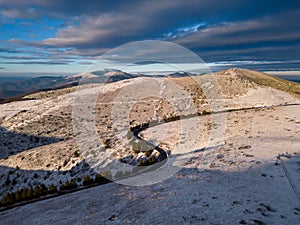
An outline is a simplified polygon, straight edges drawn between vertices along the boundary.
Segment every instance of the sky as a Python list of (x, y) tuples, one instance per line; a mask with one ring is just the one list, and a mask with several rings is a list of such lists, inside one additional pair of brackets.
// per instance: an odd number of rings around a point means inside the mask
[[(151, 40), (172, 42), (186, 48), (196, 54), (213, 70), (217, 70), (230, 67), (240, 67), (265, 71), (300, 71), (300, 0), (294, 0), (285, 1), (279, 0), (189, 0), (157, 1), (129, 0), (125, 1), (91, 0), (42, 0), (0, 0), (0, 74), (58, 74), (63, 73), (70, 74), (84, 72), (90, 66), (99, 61), (99, 56), (121, 45), (137, 41)], [(112, 66), (114, 59), (111, 57), (104, 62), (105, 66)], [(159, 47), (150, 49), (152, 54), (159, 55)], [(152, 65), (150, 61), (147, 66)]]

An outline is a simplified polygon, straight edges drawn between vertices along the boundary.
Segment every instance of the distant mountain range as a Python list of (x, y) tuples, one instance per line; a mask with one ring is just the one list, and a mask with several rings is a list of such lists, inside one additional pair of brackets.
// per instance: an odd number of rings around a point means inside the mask
[[(44, 76), (32, 78), (21, 80), (12, 81), (0, 82), (0, 103), (10, 102), (18, 99), (23, 96), (41, 91), (44, 91), (60, 89), (68, 87), (77, 86), (78, 84), (91, 83), (106, 83), (117, 82), (122, 80), (135, 78), (137, 77), (150, 76), (139, 73), (129, 73), (114, 69), (106, 69), (99, 71), (94, 71), (90, 73), (83, 73), (67, 76)], [(186, 72), (175, 72), (168, 75), (165, 77), (179, 77), (192, 76), (197, 75)], [(150, 75), (153, 77), (163, 77), (166, 75), (161, 75)], [(296, 82), (300, 82), (299, 80), (287, 79)]]
[(47, 76), (43, 76), (41, 77), (33, 78), (25, 80), (23, 80), (12, 82), (0, 82), (0, 101), (4, 101), (14, 97), (20, 97), (27, 94), (45, 90), (59, 89), (61, 88), (70, 87), (78, 84), (78, 82), (79, 78), (69, 78), (61, 76), (57, 77)]
[(140, 74), (130, 74), (125, 72), (114, 70), (105, 70), (103, 71), (95, 71), (91, 73), (84, 73), (67, 76), (44, 76), (22, 80), (4, 82), (0, 82), (0, 102), (9, 102), (13, 100), (17, 99), (25, 95), (41, 91), (54, 90), (78, 85), (80, 83), (91, 83), (89, 82), (107, 83), (116, 82), (121, 80), (144, 76)]

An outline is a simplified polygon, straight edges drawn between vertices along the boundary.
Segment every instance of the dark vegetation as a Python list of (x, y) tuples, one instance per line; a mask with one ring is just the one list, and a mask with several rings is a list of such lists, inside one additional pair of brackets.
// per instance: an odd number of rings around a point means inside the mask
[(87, 175), (83, 178), (82, 186), (78, 185), (75, 179), (68, 180), (62, 184), (58, 187), (53, 184), (49, 185), (48, 187), (43, 183), (39, 185), (32, 187), (24, 187), (21, 189), (14, 192), (10, 192), (5, 194), (2, 199), (0, 203), (0, 207), (6, 207), (18, 203), (26, 201), (31, 201), (39, 199), (47, 198), (47, 196), (53, 196), (65, 194), (71, 192), (82, 189), (89, 186), (93, 186), (99, 184), (104, 184), (110, 182), (109, 180), (104, 177), (100, 174), (97, 174), (94, 179)]

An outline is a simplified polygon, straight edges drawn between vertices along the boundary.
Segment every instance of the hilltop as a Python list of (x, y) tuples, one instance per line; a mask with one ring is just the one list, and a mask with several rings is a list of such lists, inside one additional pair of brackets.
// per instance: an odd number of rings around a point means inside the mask
[(269, 87), (292, 94), (298, 97), (300, 96), (300, 88), (299, 83), (292, 82), (281, 78), (264, 73), (247, 69), (232, 68), (227, 70), (221, 71), (214, 74), (219, 75), (232, 75), (239, 76), (240, 78), (254, 82), (259, 85), (266, 86), (264, 87)]

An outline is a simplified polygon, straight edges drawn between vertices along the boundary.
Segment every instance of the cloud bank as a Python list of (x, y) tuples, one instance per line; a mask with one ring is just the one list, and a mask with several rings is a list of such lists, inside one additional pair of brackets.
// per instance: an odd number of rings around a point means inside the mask
[(0, 5), (0, 19), (7, 32), (0, 41), (0, 57), (4, 61), (3, 64), (19, 64), (70, 65), (77, 61), (77, 64), (86, 65), (92, 63), (95, 57), (115, 47), (132, 41), (149, 40), (163, 40), (177, 43), (192, 50), (206, 61), (210, 62), (223, 61), (263, 61), (267, 60), (276, 62), (300, 59), (300, 25), (299, 21), (300, 11), (300, 2), (293, 0), (289, 1), (269, 0), (263, 1), (255, 0), (251, 1), (229, 0), (210, 1), (206, 0), (200, 1), (192, 0), (187, 2), (182, 0), (166, 1), (101, 1), (53, 1), (47, 0), (43, 1), (33, 0), (24, 1), (20, 0), (1, 0)]

